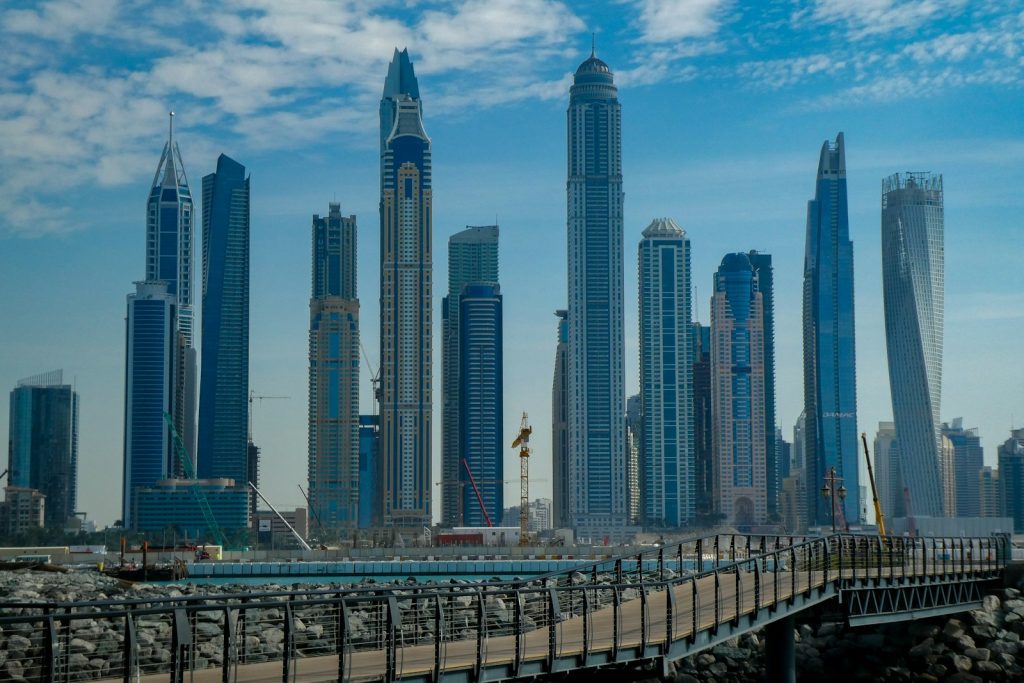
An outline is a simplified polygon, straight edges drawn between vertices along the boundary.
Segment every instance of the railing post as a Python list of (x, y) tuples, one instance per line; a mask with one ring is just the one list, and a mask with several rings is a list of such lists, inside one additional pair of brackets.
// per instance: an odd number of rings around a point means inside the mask
[(612, 660), (616, 662), (618, 658), (619, 644), (621, 632), (621, 626), (620, 622), (621, 616), (621, 602), (620, 585), (613, 586), (613, 626)]
[[(823, 570), (823, 576), (822, 591), (829, 580), (829, 573), (831, 561), (831, 555), (830, 548), (832, 540), (836, 539), (836, 537), (826, 537), (824, 540), (823, 549), (824, 553)], [(841, 553), (842, 542), (840, 537), (839, 540), (839, 547)], [(839, 575), (841, 579), (842, 574), (840, 566)]]
[(666, 635), (663, 653), (667, 655), (670, 650), (674, 637), (674, 627), (676, 615), (676, 597), (672, 585), (665, 585), (666, 595)]
[(435, 618), (434, 622), (435, 630), (434, 655), (434, 679), (435, 683), (440, 681), (443, 670), (443, 645), (445, 637), (446, 624), (444, 617), (444, 599), (440, 594), (435, 597)]
[[(396, 667), (397, 651), (396, 632), (400, 627), (402, 618), (397, 599), (394, 595), (388, 595), (385, 625), (385, 682), (390, 683), (396, 680)], [(483, 629), (477, 629), (479, 633)]]
[(736, 549), (735, 545), (736, 537), (733, 533), (730, 537), (730, 562), (735, 562), (736, 558)]
[(285, 601), (284, 608), (284, 617), (283, 630), (284, 634), (282, 659), (283, 669), (282, 683), (289, 683), (289, 672), (294, 659), (295, 635), (295, 631), (293, 618), (292, 600), (294, 593)]
[(703, 562), (703, 538), (697, 540), (695, 547), (695, 573), (699, 574), (704, 571)]
[(641, 656), (643, 656), (647, 649), (649, 625), (647, 598), (647, 586), (641, 583), (640, 587), (641, 613), (641, 649), (640, 647)]
[(237, 635), (234, 610), (229, 606), (225, 606), (224, 611), (224, 623), (222, 633), (223, 638), (221, 676), (221, 683), (230, 683), (231, 677), (231, 669), (237, 664)]
[(755, 621), (759, 613), (761, 598), (761, 583), (760, 558), (754, 561), (754, 603), (751, 621)]
[(558, 632), (560, 628), (561, 616), (560, 606), (555, 588), (547, 588), (548, 600), (549, 635), (548, 650), (548, 673), (552, 673), (554, 670), (556, 658), (558, 654)]
[(61, 652), (58, 629), (54, 618), (48, 607), (46, 610), (46, 635), (44, 639), (44, 656), (42, 678), (46, 681), (55, 681), (60, 670), (59, 663)]
[(581, 666), (585, 666), (589, 657), (590, 643), (590, 631), (591, 627), (590, 620), (590, 599), (586, 586), (582, 587), (583, 595), (583, 641), (581, 650), (582, 656)]
[(134, 618), (130, 610), (125, 615), (125, 624), (123, 648), (123, 683), (129, 683), (133, 680), (137, 663), (137, 649), (138, 641)]
[(615, 577), (616, 584), (621, 585), (623, 581), (622, 559), (618, 558), (615, 562)]
[(520, 676), (522, 662), (524, 657), (524, 609), (522, 596), (519, 590), (516, 590), (514, 594), (515, 608), (514, 624), (515, 630), (515, 648), (514, 669), (516, 679)]
[(877, 574), (875, 583), (876, 587), (880, 585), (883, 577), (882, 540), (881, 536), (877, 536), (875, 540), (875, 545), (877, 545)]
[(794, 545), (790, 545), (789, 549), (791, 557), (791, 591), (788, 600), (788, 605), (792, 606), (795, 600), (797, 589), (797, 579), (798, 569), (796, 549)]
[(691, 578), (690, 583), (692, 591), (692, 622), (690, 635), (688, 640), (691, 645), (696, 641), (697, 632), (700, 624), (700, 602), (698, 594), (697, 582), (696, 578)]
[(176, 607), (172, 613), (172, 640), (171, 663), (171, 683), (183, 683), (186, 664), (185, 659), (185, 649), (192, 644), (192, 636), (187, 614), (184, 608)]
[(477, 618), (478, 620), (477, 627), (476, 660), (474, 670), (475, 672), (474, 681), (480, 681), (482, 676), (484, 653), (484, 646), (486, 637), (487, 623), (486, 612), (483, 593), (479, 590), (476, 591), (477, 603)]
[(735, 588), (735, 609), (733, 623), (734, 626), (738, 626), (740, 621), (740, 615), (742, 604), (742, 594), (741, 573), (738, 566), (733, 566)]
[[(348, 649), (349, 645), (348, 630), (348, 606), (345, 598), (339, 596), (337, 632), (336, 643), (336, 650), (338, 658), (338, 681), (346, 680), (346, 666), (349, 661), (349, 654)], [(227, 680), (222, 683), (229, 683)]]
[(664, 574), (664, 546), (660, 546), (658, 553), (658, 565), (659, 581), (664, 582), (665, 579)]
[(714, 566), (716, 570), (719, 565), (720, 547), (719, 536), (716, 534), (714, 538)]
[(714, 623), (711, 630), (712, 634), (717, 634), (718, 626), (720, 622), (721, 615), (720, 598), (720, 582), (719, 573), (716, 567), (713, 575), (714, 577)]

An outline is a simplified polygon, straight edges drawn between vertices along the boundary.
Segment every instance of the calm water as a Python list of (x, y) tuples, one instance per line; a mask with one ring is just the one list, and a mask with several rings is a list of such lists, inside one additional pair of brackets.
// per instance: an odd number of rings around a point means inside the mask
[[(150, 582), (159, 585), (185, 584), (198, 585), (274, 585), (291, 587), (295, 585), (314, 586), (333, 584), (356, 584), (367, 577), (353, 575), (315, 576), (297, 576), (199, 577), (192, 577), (176, 582)], [(510, 574), (460, 575), (456, 576), (424, 575), (414, 577), (418, 583), (437, 582), (445, 582), (452, 578), (470, 582), (484, 582), (496, 577), (502, 580), (511, 580), (524, 577)], [(410, 575), (375, 575), (371, 577), (377, 583), (384, 584), (408, 579)]]

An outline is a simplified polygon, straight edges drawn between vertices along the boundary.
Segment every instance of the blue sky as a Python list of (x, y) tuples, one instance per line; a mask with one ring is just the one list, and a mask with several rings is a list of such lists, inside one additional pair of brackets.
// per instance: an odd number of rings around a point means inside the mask
[[(409, 47), (419, 79), (427, 131), (433, 139), (435, 282), (445, 283), (446, 238), (466, 225), (499, 222), (505, 317), (505, 430), (510, 437), (527, 410), (537, 433), (533, 496), (550, 494), (550, 393), (557, 309), (565, 305), (565, 116), (571, 72), (588, 53), (594, 31), (599, 54), (615, 70), (623, 111), (626, 272), (627, 387), (637, 390), (636, 244), (652, 217), (672, 216), (692, 238), (696, 315), (706, 323), (712, 273), (726, 252), (756, 249), (773, 254), (776, 270), (778, 419), (788, 439), (802, 404), (800, 304), (806, 201), (811, 197), (820, 145), (842, 130), (846, 137), (857, 312), (859, 429), (873, 435), (879, 420), (891, 419), (881, 304), (879, 197), (882, 176), (905, 170), (941, 172), (946, 192), (946, 330), (942, 415), (981, 428), (988, 463), (1013, 422), (1024, 423), (1020, 342), (1024, 328), (1024, 293), (1016, 247), (1024, 236), (1020, 175), (1024, 162), (1024, 12), (1021, 1), (806, 0), (768, 3), (648, 0), (578, 3), (543, 0), (471, 0), (460, 2), (181, 0), (173, 5), (143, 0), (53, 0), (0, 6), (0, 266), (0, 440), (7, 435), (8, 391), (21, 378), (62, 366), (82, 397), (80, 507), (103, 524), (118, 517), (122, 445), (125, 297), (144, 273), (144, 205), (165, 137), (167, 111), (176, 110), (176, 134), (194, 191), (224, 151), (252, 172), (251, 385), (257, 392), (292, 397), (256, 406), (254, 434), (264, 450), (263, 479), (269, 497), (285, 508), (303, 503), (295, 485), (304, 485), (310, 217), (335, 200), (358, 217), (363, 342), (377, 364), (377, 104), (393, 47)], [(514, 452), (508, 449), (506, 471), (514, 474)], [(369, 412), (368, 381), (360, 394)]]

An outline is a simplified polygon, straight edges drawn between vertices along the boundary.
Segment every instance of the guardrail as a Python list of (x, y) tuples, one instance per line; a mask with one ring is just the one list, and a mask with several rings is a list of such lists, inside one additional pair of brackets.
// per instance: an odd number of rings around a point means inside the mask
[[(285, 682), (310, 666), (345, 681), (394, 680), (416, 674), (437, 680), (451, 671), (498, 672), (495, 677), (514, 678), (527, 668), (542, 673), (588, 666), (596, 653), (609, 662), (664, 656), (672, 644), (683, 639), (693, 645), (701, 633), (715, 634), (724, 625), (755, 624), (760, 612), (792, 606), (797, 598), (853, 587), (990, 579), (999, 575), (1009, 554), (1006, 537), (918, 539), (839, 535), (794, 541), (762, 541), (719, 543), (705, 554), (707, 536), (674, 546), (668, 558), (663, 548), (652, 557), (621, 557), (594, 564), (586, 574), (569, 572), (525, 582), (482, 583), (162, 598), (65, 604), (0, 603), (0, 627), (8, 662), (16, 661), (27, 681), (128, 680), (144, 674), (168, 674), (171, 681), (182, 681), (187, 670), (207, 680), (243, 679), (248, 666), (277, 667)], [(677, 558), (684, 568), (691, 542), (701, 568), (682, 574), (669, 568)], [(712, 566), (705, 566), (704, 555), (714, 555)]]

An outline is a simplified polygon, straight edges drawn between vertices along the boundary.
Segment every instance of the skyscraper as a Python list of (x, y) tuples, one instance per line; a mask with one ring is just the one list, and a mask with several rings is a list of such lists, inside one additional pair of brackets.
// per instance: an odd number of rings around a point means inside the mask
[(888, 517), (902, 517), (906, 514), (904, 502), (903, 485), (899, 456), (899, 451), (894, 424), (890, 422), (879, 422), (873, 445), (874, 467), (878, 497), (884, 514)]
[(747, 255), (757, 276), (758, 289), (762, 296), (764, 333), (762, 339), (765, 371), (764, 394), (763, 398), (766, 442), (765, 450), (766, 456), (767, 496), (768, 514), (773, 517), (777, 510), (777, 500), (781, 486), (783, 465), (780, 461), (776, 439), (775, 351), (774, 320), (774, 278), (771, 255), (752, 250)]
[[(173, 136), (173, 111), (169, 116), (169, 133), (155, 173), (147, 203), (146, 226), (146, 281), (165, 281), (168, 295), (173, 296), (175, 308), (175, 326), (169, 333), (175, 344), (175, 352), (172, 405), (168, 408), (187, 453), (194, 463), (196, 445), (195, 440), (197, 359), (194, 343), (193, 279), (192, 275), (194, 219), (193, 200), (178, 145)], [(170, 469), (172, 473), (182, 474), (181, 466), (174, 457)]]
[(462, 525), (464, 490), (460, 483), (465, 474), (460, 459), (460, 362), (459, 358), (460, 336), (459, 298), (464, 286), (475, 283), (494, 284), (498, 282), (498, 225), (485, 226), (468, 226), (448, 239), (448, 292), (442, 301), (442, 502), (442, 524), (449, 526)]
[(695, 497), (698, 514), (705, 515), (711, 514), (715, 506), (713, 499), (713, 435), (711, 384), (711, 354), (710, 327), (694, 321), (693, 326), (693, 376), (692, 380), (694, 413), (693, 422), (694, 455), (695, 463)]
[(168, 291), (168, 282), (160, 281), (136, 282), (136, 293), (127, 296), (127, 323), (122, 523), (127, 530), (135, 528), (135, 495), (139, 488), (151, 487), (177, 470), (177, 456), (163, 413), (173, 414), (176, 389), (176, 364), (179, 359), (176, 313), (176, 297)]
[(1024, 528), (1024, 428), (1018, 428), (1011, 431), (1011, 437), (1000, 446), (998, 452), (998, 465), (997, 478), (1000, 490), (1000, 515), (1012, 518), (1014, 529)]
[(553, 523), (556, 528), (567, 528), (571, 526), (571, 519), (569, 506), (570, 494), (569, 454), (568, 441), (568, 310), (560, 309), (554, 312), (558, 318), (557, 339), (552, 388), (552, 428), (553, 492), (552, 507)]
[(954, 418), (950, 424), (943, 423), (941, 427), (944, 449), (952, 449), (952, 476), (955, 493), (955, 517), (975, 517), (980, 516), (979, 488), (977, 484), (979, 472), (983, 466), (983, 450), (977, 428), (964, 429), (962, 418)]
[(380, 470), (379, 447), (379, 415), (360, 415), (359, 438), (359, 528), (364, 529), (380, 526), (380, 491), (379, 480)]
[(764, 307), (756, 273), (747, 254), (735, 253), (725, 256), (715, 276), (711, 310), (712, 395), (714, 418), (713, 441), (715, 473), (714, 479), (716, 511), (725, 516), (726, 523), (743, 528), (765, 523), (767, 516), (767, 461), (763, 396), (765, 377), (763, 350)]
[(314, 519), (327, 530), (358, 528), (360, 516), (360, 437), (359, 392), (360, 349), (359, 340), (359, 305), (356, 286), (357, 229), (355, 216), (342, 216), (339, 203), (330, 203), (328, 216), (314, 215), (312, 223), (312, 284), (310, 304), (309, 358), (308, 473), (310, 503)]
[(621, 119), (616, 87), (609, 66), (593, 54), (576, 69), (567, 112), (568, 146), (567, 204), (569, 329), (568, 358), (570, 513), (573, 525), (584, 538), (619, 538), (628, 533), (625, 454), (623, 303), (623, 199), (621, 165)]
[(46, 527), (61, 529), (75, 514), (77, 502), (78, 435), (79, 397), (70, 385), (64, 384), (61, 369), (20, 380), (10, 394), (9, 413), (9, 441), (8, 486), (39, 490), (45, 497), (44, 516)]
[(978, 478), (979, 498), (979, 516), (991, 518), (1003, 516), (1003, 510), (1000, 499), (999, 471), (989, 466), (983, 466), (979, 472)]
[(809, 524), (831, 524), (832, 503), (818, 493), (832, 467), (842, 479), (848, 494), (840, 507), (847, 522), (857, 522), (860, 510), (856, 400), (853, 247), (849, 234), (844, 136), (839, 132), (834, 143), (824, 142), (820, 153), (814, 198), (808, 202), (806, 229), (803, 292), (804, 413), (806, 422), (804, 437)]
[(382, 522), (385, 526), (417, 530), (431, 524), (432, 362), (432, 217), (431, 143), (424, 129), (418, 85), (407, 50), (396, 50), (386, 77), (380, 108), (381, 160), (381, 216), (380, 381), (381, 456), (383, 460)]
[(626, 467), (627, 505), (629, 524), (635, 525), (640, 523), (642, 514), (643, 462), (642, 446), (641, 441), (642, 425), (641, 394), (635, 394), (626, 399)]
[(218, 159), (216, 172), (203, 177), (202, 366), (200, 388), (198, 455), (198, 477), (203, 478), (232, 478), (238, 486), (245, 486), (247, 475), (247, 411), (249, 368), (249, 253), (250, 231), (250, 182), (242, 165), (222, 153)]
[(643, 514), (646, 525), (678, 527), (693, 521), (696, 513), (693, 414), (690, 243), (684, 231), (670, 218), (655, 219), (643, 232), (638, 251), (639, 328), (643, 489)]
[(503, 507), (503, 461), (505, 449), (503, 434), (503, 365), (502, 298), (497, 284), (474, 283), (465, 285), (458, 297), (459, 358), (459, 452), (461, 491), (460, 517), (468, 526), (484, 526), (486, 521), (481, 504), (492, 522), (501, 518)]
[(944, 512), (941, 477), (939, 472), (941, 438), (939, 421), (942, 367), (944, 296), (944, 222), (942, 176), (929, 173), (894, 174), (883, 180), (881, 221), (884, 310), (890, 386), (896, 435), (899, 441), (903, 481), (909, 492), (913, 514), (923, 516), (942, 516)]

